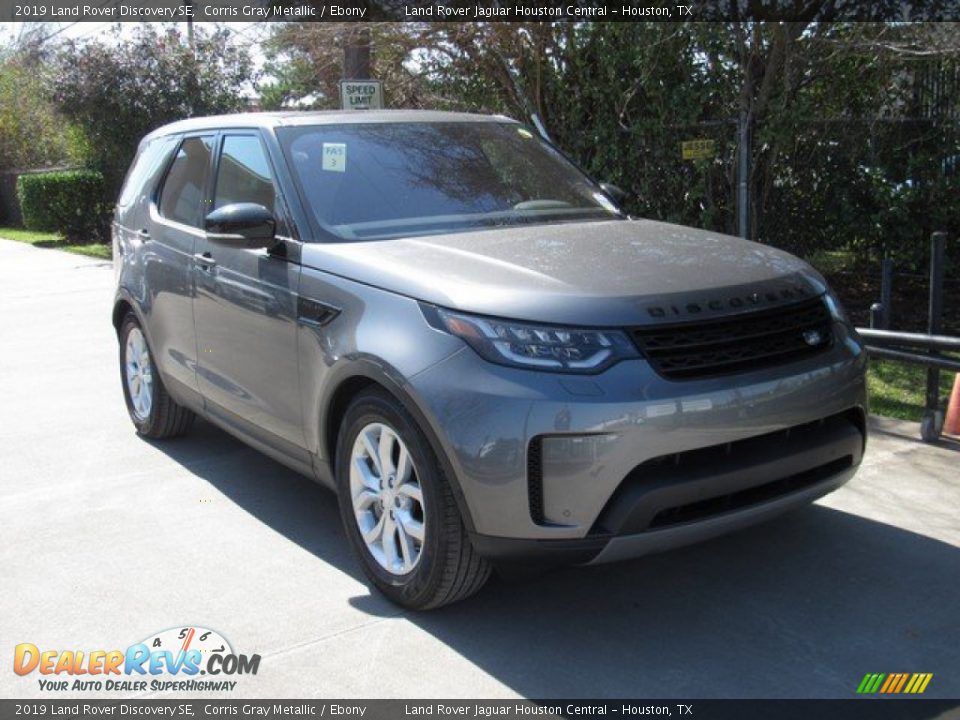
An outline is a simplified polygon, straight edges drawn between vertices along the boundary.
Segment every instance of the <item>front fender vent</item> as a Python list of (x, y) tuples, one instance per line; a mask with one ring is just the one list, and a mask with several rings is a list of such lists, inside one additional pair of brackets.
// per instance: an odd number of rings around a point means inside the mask
[(341, 311), (336, 307), (303, 297), (299, 297), (297, 301), (297, 313), (299, 322), (316, 327), (321, 327), (330, 323)]

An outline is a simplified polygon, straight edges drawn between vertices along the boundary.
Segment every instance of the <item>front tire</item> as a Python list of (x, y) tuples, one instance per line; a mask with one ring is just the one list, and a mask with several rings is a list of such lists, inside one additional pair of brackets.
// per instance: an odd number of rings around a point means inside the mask
[(165, 439), (181, 436), (189, 430), (195, 419), (194, 413), (178, 404), (170, 397), (158, 373), (144, 332), (135, 315), (131, 312), (125, 316), (119, 331), (120, 352), (120, 367), (123, 390), (128, 412), (138, 434), (154, 439)]
[(367, 577), (387, 598), (406, 608), (419, 610), (433, 608), (461, 600), (478, 591), (490, 575), (490, 565), (472, 548), (448, 481), (431, 447), (416, 422), (395, 398), (379, 388), (358, 394), (347, 410), (339, 432), (336, 457), (336, 476), (340, 510), (345, 531)]

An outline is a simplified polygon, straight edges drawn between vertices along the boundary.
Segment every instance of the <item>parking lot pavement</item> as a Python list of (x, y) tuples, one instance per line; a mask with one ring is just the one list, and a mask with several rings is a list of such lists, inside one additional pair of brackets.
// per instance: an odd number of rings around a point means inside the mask
[(44, 649), (121, 649), (166, 628), (196, 625), (217, 629), (241, 652), (263, 656), (257, 675), (240, 677), (232, 697), (850, 697), (866, 672), (934, 672), (926, 696), (960, 697), (960, 444), (945, 442), (933, 447), (919, 443), (915, 425), (877, 419), (864, 467), (851, 484), (806, 510), (707, 544), (613, 566), (570, 569), (516, 582), (495, 581), (472, 600), (424, 615), (402, 612), (366, 589), (342, 535), (333, 495), (202, 422), (186, 440), (150, 443), (136, 437), (123, 407), (110, 311), (112, 274), (107, 263), (0, 240), (0, 697), (42, 696), (37, 673), (19, 678), (10, 669), (15, 643), (31, 642)]

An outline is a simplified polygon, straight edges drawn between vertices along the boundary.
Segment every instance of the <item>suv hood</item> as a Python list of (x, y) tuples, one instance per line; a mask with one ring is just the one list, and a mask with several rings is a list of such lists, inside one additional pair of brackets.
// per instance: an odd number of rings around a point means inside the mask
[(673, 322), (725, 315), (784, 304), (821, 294), (825, 289), (824, 279), (804, 262), (784, 252), (749, 241), (687, 227), (646, 220), (611, 221), (502, 228), (463, 233), (362, 242), (304, 244), (301, 261), (307, 266), (448, 308), (515, 319), (586, 326), (618, 326)]

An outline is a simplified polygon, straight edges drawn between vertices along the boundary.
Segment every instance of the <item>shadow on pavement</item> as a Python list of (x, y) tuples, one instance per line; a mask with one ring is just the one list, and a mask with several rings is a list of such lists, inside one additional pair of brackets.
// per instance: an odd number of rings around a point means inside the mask
[[(524, 580), (506, 582), (495, 578), (479, 595), (457, 605), (425, 613), (403, 613), (412, 622), (521, 695), (528, 697), (698, 698), (713, 697), (851, 697), (866, 672), (933, 672), (926, 697), (960, 697), (960, 548), (891, 526), (820, 506), (812, 506), (766, 524), (708, 543), (616, 565), (567, 569)], [(334, 495), (200, 421), (190, 439), (162, 445), (163, 450), (264, 523), (323, 560), (355, 578), (362, 577), (343, 535)], [(369, 614), (386, 616), (402, 614), (378, 594), (351, 598), (352, 605)]]

